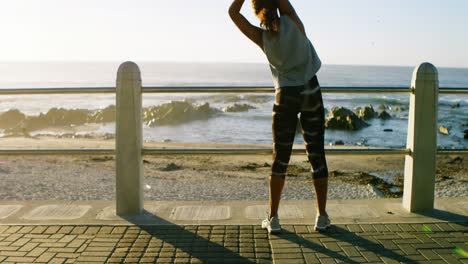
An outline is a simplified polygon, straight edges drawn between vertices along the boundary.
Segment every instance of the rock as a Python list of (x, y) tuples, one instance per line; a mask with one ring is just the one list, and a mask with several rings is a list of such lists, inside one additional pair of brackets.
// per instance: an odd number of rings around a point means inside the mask
[(460, 106), (460, 103), (457, 103), (451, 106), (452, 109), (456, 108), (460, 108), (461, 104)]
[(344, 145), (344, 141), (340, 140), (336, 140), (338, 141), (335, 141), (335, 145), (338, 145), (336, 146), (340, 145)]
[(86, 123), (88, 119), (88, 115), (86, 110), (76, 109), (71, 109), (71, 110), (60, 108), (51, 108), (47, 113), (43, 118), (44, 118), (48, 126), (62, 126), (81, 125)]
[(468, 139), (468, 130), (464, 130), (464, 139)]
[(108, 123), (115, 122), (116, 120), (116, 107), (115, 105), (111, 105), (105, 108), (106, 109), (99, 110), (96, 112), (91, 116), (89, 118), (88, 122), (93, 123)]
[(251, 109), (255, 109), (256, 108), (248, 104), (235, 104), (222, 109), (224, 110), (222, 111), (227, 112), (245, 112)]
[(381, 110), (386, 110), (387, 108), (388, 107), (383, 104), (382, 104), (378, 106), (378, 109)]
[(371, 119), (375, 117), (375, 112), (372, 105), (370, 105), (362, 108), (360, 107), (356, 109), (356, 111), (357, 115), (365, 120)]
[(382, 131), (387, 132), (393, 132), (393, 129), (385, 129)]
[(181, 170), (182, 168), (182, 167), (174, 163), (170, 163), (169, 165), (168, 163), (166, 167), (161, 169), (163, 171), (172, 171)]
[(343, 107), (336, 107), (331, 110), (325, 123), (325, 127), (330, 129), (347, 130), (358, 130), (370, 126), (366, 122), (361, 119), (354, 113), (350, 110)]
[(22, 121), (15, 126), (5, 130), (10, 133), (26, 133), (30, 131), (34, 131), (42, 129), (49, 127), (58, 126), (73, 126), (85, 124), (88, 120), (88, 111), (81, 109), (75, 109), (51, 108), (46, 114), (40, 113), (39, 116), (29, 116), (25, 117)]
[(439, 133), (440, 133), (444, 135), (448, 135), (449, 133), (449, 132), (448, 128), (443, 125), (440, 125), (439, 128)]
[(387, 120), (391, 118), (391, 115), (387, 112), (385, 110), (381, 112), (378, 116), (380, 119)]
[(11, 128), (16, 126), (23, 122), (26, 117), (23, 113), (16, 109), (12, 109), (0, 115), (0, 128), (6, 129), (7, 128)]
[(193, 121), (207, 119), (213, 116), (220, 111), (210, 107), (208, 103), (201, 105), (193, 105), (186, 101), (172, 101), (172, 102), (158, 106), (151, 107), (143, 109), (143, 119), (145, 123), (149, 126), (176, 125)]

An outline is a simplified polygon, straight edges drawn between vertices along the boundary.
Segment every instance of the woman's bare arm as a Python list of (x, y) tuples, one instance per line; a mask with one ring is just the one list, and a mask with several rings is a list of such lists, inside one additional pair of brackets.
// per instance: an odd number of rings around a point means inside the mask
[(294, 8), (290, 2), (288, 1), (290, 0), (278, 0), (278, 6), (280, 14), (284, 14), (289, 16), (297, 25), (301, 32), (305, 35), (306, 35), (304, 26), (302, 22), (298, 16)]
[(240, 12), (240, 11), (245, 0), (234, 0), (229, 9), (229, 14), (232, 20), (242, 33), (259, 46), (263, 51), (263, 46), (262, 29), (258, 27), (253, 26)]

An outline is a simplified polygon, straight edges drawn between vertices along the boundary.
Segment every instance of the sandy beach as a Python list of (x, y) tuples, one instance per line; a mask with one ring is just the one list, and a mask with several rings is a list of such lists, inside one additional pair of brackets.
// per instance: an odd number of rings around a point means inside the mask
[[(268, 200), (268, 178), (271, 162), (271, 156), (251, 155), (247, 156), (235, 155), (167, 155), (163, 156), (144, 156), (145, 175), (143, 186), (146, 200)], [(115, 161), (113, 156), (65, 155), (43, 156), (23, 156), (5, 155), (0, 157), (0, 200), (44, 200), (49, 199), (72, 200), (111, 200), (115, 198)], [(404, 157), (398, 156), (327, 156), (330, 174), (329, 199), (354, 199), (392, 197), (401, 197), (404, 163)], [(463, 156), (437, 156), (436, 197), (461, 197), (468, 196), (468, 163)], [(34, 138), (0, 138), (1, 149), (14, 149), (74, 148), (113, 149), (115, 143), (113, 139), (97, 138), (62, 138), (42, 136)], [(295, 200), (314, 199), (311, 181), (310, 168), (305, 155), (297, 155), (292, 158), (288, 172), (286, 188), (283, 195), (284, 199)], [(215, 144), (211, 145), (187, 144), (168, 142), (145, 142), (145, 148), (175, 148), (270, 147), (264, 146)]]

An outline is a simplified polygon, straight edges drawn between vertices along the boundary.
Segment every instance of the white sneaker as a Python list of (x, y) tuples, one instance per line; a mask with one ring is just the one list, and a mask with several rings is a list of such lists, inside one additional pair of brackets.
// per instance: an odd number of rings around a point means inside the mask
[(327, 228), (331, 226), (331, 222), (328, 216), (322, 216), (318, 215), (316, 218), (315, 225), (314, 229), (317, 231), (323, 231), (327, 229)]
[(281, 227), (279, 218), (276, 216), (277, 217), (273, 217), (269, 218), (267, 215), (267, 219), (263, 220), (262, 223), (262, 228), (267, 229), (270, 234), (276, 233), (280, 233), (281, 231)]

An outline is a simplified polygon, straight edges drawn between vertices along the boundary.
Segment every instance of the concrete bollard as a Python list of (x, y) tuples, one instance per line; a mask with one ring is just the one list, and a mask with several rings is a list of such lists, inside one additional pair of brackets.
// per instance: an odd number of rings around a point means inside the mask
[(439, 85), (437, 69), (431, 63), (423, 63), (413, 72), (412, 86), (413, 92), (410, 96), (410, 103), (407, 142), (407, 147), (412, 152), (405, 157), (404, 187), (403, 196), (403, 207), (410, 212), (429, 212), (433, 210), (434, 206), (435, 182), (436, 161), (437, 147), (437, 127), (438, 95)]
[(143, 209), (142, 179), (143, 175), (142, 150), (143, 143), (142, 124), (142, 119), (141, 115), (142, 109), (142, 101), (141, 74), (138, 66), (132, 62), (125, 62), (119, 66), (117, 77), (116, 106), (116, 211), (117, 215), (133, 215), (140, 214)]

